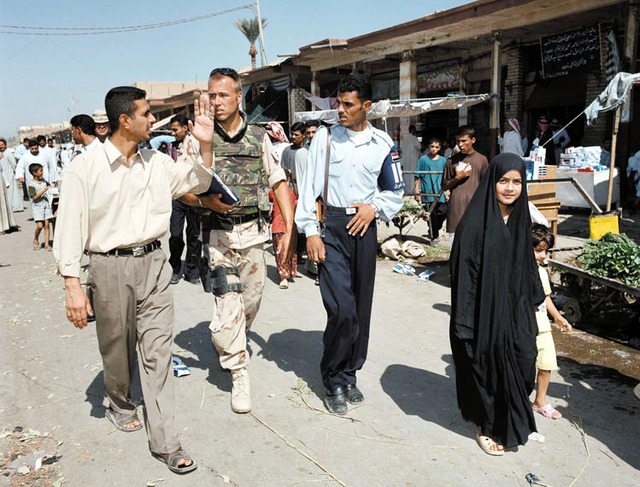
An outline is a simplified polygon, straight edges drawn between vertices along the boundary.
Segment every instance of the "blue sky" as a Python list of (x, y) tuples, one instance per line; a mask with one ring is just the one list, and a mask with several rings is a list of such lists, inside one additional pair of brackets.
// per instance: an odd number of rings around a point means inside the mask
[[(89, 113), (102, 106), (105, 93), (112, 87), (131, 84), (136, 81), (183, 81), (204, 80), (213, 66), (241, 67), (250, 65), (247, 41), (233, 25), (236, 19), (254, 16), (250, 10), (246, 9), (195, 22), (158, 29), (103, 35), (79, 36), (41, 36), (0, 34), (0, 136), (13, 137), (19, 125), (37, 125), (67, 120), (76, 113)], [(261, 15), (269, 21), (264, 33), (268, 61), (276, 60), (278, 54), (296, 54), (299, 47), (327, 38), (350, 38), (418, 18), (436, 11), (455, 7), (469, 2), (462, 0), (442, 0), (393, 2), (388, 0), (323, 0), (317, 3), (283, 0), (260, 0)], [(157, 23), (203, 15), (253, 3), (253, 0), (120, 0), (100, 1), (0, 0), (0, 25), (56, 27), (113, 27)]]

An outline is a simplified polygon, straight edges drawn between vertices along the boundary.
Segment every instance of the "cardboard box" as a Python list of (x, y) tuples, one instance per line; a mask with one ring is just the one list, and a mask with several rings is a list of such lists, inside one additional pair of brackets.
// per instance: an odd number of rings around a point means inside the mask
[[(529, 200), (535, 203), (540, 200), (544, 200), (555, 199), (556, 193), (556, 183), (541, 183), (537, 184), (528, 184), (528, 194)], [(557, 176), (557, 166), (549, 165), (543, 167), (544, 171), (541, 170), (540, 179), (555, 179)], [(546, 173), (543, 176), (542, 172)]]

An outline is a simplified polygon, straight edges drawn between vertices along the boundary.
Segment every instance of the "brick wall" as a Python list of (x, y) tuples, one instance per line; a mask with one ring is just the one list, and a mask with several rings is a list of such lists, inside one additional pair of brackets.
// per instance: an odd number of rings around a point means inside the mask
[[(504, 53), (507, 61), (507, 75), (503, 82), (503, 108), (505, 118), (514, 117), (522, 121), (523, 107), (523, 76), (524, 72), (523, 59), (520, 49), (514, 49)], [(501, 119), (500, 124), (504, 123)]]

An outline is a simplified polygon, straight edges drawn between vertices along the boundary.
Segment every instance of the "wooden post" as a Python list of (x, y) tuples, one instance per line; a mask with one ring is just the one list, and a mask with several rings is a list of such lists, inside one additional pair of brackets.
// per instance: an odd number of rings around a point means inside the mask
[(619, 128), (622, 105), (620, 105), (616, 108), (615, 115), (614, 126), (613, 130), (611, 148), (611, 153), (609, 175), (608, 188), (608, 192), (606, 208), (606, 212), (611, 211), (613, 188), (616, 151), (617, 139)]
[(493, 39), (491, 62), (491, 94), (493, 95), (490, 101), (490, 132), (490, 158), (493, 158), (497, 153), (497, 139), (500, 132), (500, 97), (501, 75), (501, 44), (498, 32), (494, 32)]

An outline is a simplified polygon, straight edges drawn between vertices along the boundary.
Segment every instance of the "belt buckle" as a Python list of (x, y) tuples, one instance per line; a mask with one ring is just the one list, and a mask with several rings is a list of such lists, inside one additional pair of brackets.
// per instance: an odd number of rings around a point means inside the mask
[(139, 247), (134, 247), (131, 249), (132, 251), (133, 256), (136, 257), (144, 256), (145, 254), (145, 250), (144, 246), (137, 246)]

